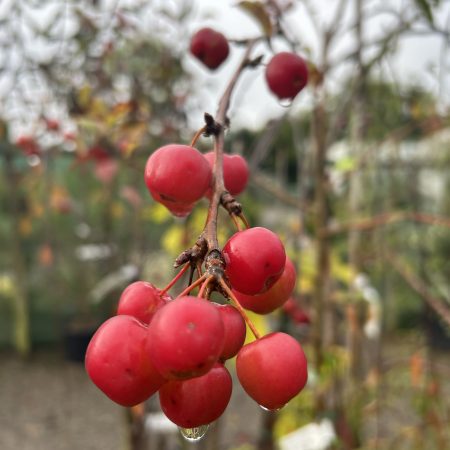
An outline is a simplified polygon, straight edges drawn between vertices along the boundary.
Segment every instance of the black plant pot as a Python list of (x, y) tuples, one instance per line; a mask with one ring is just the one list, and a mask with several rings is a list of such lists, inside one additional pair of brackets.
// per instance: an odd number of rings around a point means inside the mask
[(65, 358), (71, 361), (78, 362), (84, 362), (87, 347), (91, 339), (98, 327), (99, 326), (90, 324), (88, 325), (79, 325), (74, 323), (69, 325), (66, 329), (64, 335), (64, 350)]

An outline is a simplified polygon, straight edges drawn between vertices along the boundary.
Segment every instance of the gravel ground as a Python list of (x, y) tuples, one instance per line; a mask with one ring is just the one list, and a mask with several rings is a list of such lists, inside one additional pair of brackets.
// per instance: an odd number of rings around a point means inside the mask
[(98, 391), (87, 378), (82, 364), (67, 361), (53, 354), (34, 355), (27, 363), (15, 357), (3, 354), (0, 359), (0, 450), (121, 450), (125, 448), (126, 426), (125, 417), (122, 409), (111, 402)]
[[(86, 375), (83, 364), (68, 361), (56, 353), (43, 353), (39, 352), (26, 362), (13, 355), (0, 353), (0, 450), (129, 450), (126, 410), (116, 405), (104, 396), (90, 381)], [(182, 449), (213, 450), (234, 448), (242, 444), (255, 441), (262, 414), (259, 408), (241, 390), (238, 383), (234, 383), (234, 392), (229, 406), (223, 417), (215, 426), (218, 430), (218, 435), (210, 431), (204, 440), (198, 444), (190, 444), (180, 439), (177, 428), (165, 421), (162, 425), (166, 432), (155, 432), (149, 422), (149, 431), (146, 443), (142, 446), (142, 450), (178, 450)], [(159, 406), (156, 400), (148, 404), (158, 420)]]

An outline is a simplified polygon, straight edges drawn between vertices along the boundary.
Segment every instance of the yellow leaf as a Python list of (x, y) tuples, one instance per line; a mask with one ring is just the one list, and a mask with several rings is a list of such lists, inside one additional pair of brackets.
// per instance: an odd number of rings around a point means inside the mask
[(85, 85), (79, 89), (77, 97), (78, 97), (78, 102), (83, 109), (88, 107), (91, 101), (92, 97), (92, 90), (90, 86), (89, 85)]
[(124, 214), (124, 208), (122, 203), (118, 202), (114, 202), (111, 207), (111, 213), (113, 217), (113, 218), (118, 219), (122, 218)]
[[(271, 332), (271, 330), (266, 316), (257, 314), (250, 311), (246, 311), (247, 315), (256, 328), (262, 337), (263, 336)], [(255, 338), (250, 328), (247, 325), (246, 339), (244, 345), (255, 341)]]
[(161, 224), (165, 222), (171, 218), (171, 214), (161, 203), (155, 203), (151, 206), (147, 207), (143, 209), (142, 214), (143, 219), (151, 221), (157, 224)]
[(90, 106), (90, 114), (98, 118), (102, 118), (105, 117), (108, 112), (108, 110), (107, 106), (104, 101), (99, 98), (94, 98)]
[(19, 222), (19, 227), (18, 225), (20, 235), (25, 237), (30, 235), (32, 231), (32, 223), (30, 218), (28, 217), (22, 217)]
[(15, 288), (15, 284), (13, 279), (11, 276), (3, 274), (4, 275), (0, 275), (0, 293), (5, 296), (14, 294), (16, 289)]
[(336, 254), (332, 254), (331, 261), (332, 275), (340, 281), (345, 284), (349, 285), (352, 281), (355, 275), (354, 271), (351, 266), (340, 259)]
[(239, 7), (256, 19), (263, 31), (266, 36), (271, 36), (273, 33), (273, 28), (271, 20), (269, 15), (265, 7), (264, 3), (257, 1), (244, 0), (244, 1), (239, 2), (237, 6)]
[(176, 256), (184, 250), (182, 244), (183, 242), (184, 232), (183, 228), (179, 225), (173, 225), (167, 230), (162, 239), (162, 248), (172, 255)]

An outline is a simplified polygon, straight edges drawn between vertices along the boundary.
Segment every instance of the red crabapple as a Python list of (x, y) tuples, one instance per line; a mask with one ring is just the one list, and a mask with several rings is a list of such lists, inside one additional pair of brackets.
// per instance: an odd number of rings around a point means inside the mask
[(148, 352), (153, 363), (164, 378), (169, 379), (186, 379), (202, 375), (210, 370), (221, 354), (224, 344), (224, 326), (220, 313), (209, 301), (191, 296), (182, 296), (168, 303), (156, 312), (149, 326)]
[[(226, 189), (231, 195), (235, 196), (241, 193), (245, 188), (247, 184), (249, 176), (249, 169), (246, 161), (242, 156), (235, 154), (234, 155), (228, 154), (223, 154), (223, 170), (224, 184)], [(215, 152), (209, 152), (203, 155), (212, 169), (215, 161)], [(206, 196), (210, 197), (212, 193), (212, 189), (209, 189)]]
[(246, 295), (234, 290), (233, 291), (241, 305), (245, 308), (259, 314), (267, 314), (272, 312), (287, 302), (294, 289), (296, 281), (296, 273), (295, 268), (291, 260), (287, 256), (284, 270), (280, 278), (265, 292), (255, 295)]
[(228, 56), (229, 52), (229, 45), (227, 40), (224, 35), (210, 28), (205, 27), (199, 30), (192, 36), (190, 44), (190, 52), (207, 67), (212, 70), (218, 68)]
[(277, 235), (268, 229), (261, 227), (255, 227), (236, 233), (228, 240), (223, 249), (223, 253), (226, 263), (226, 267), (225, 271), (233, 288), (242, 293), (249, 295), (255, 295), (264, 292), (274, 284), (282, 274), (285, 266), (286, 256), (284, 247)]
[(216, 363), (212, 369), (204, 375), (186, 380), (174, 380), (166, 382), (160, 389), (159, 394), (161, 407), (166, 416), (173, 422), (179, 426), (185, 428), (193, 428), (208, 424), (220, 417), (228, 405), (232, 391), (232, 379), (227, 369), (221, 363)]
[(270, 90), (280, 99), (292, 99), (306, 86), (308, 79), (308, 70), (305, 61), (299, 56), (293, 53), (285, 52), (281, 52), (272, 57), (266, 68), (265, 76)]
[(243, 347), (237, 355), (236, 368), (238, 378), (242, 386), (249, 396), (264, 408), (272, 410), (281, 408), (301, 391), (307, 382), (307, 361), (302, 348), (298, 342), (288, 334), (278, 332), (267, 335)]
[(160, 290), (150, 283), (143, 281), (136, 281), (128, 286), (122, 293), (118, 304), (117, 315), (130, 315), (138, 319), (145, 324), (149, 324), (156, 311), (172, 299), (170, 295), (166, 294), (160, 296)]
[(146, 164), (145, 173), (145, 183), (153, 198), (158, 202), (163, 204), (174, 214), (178, 216), (186, 216), (192, 209), (195, 202), (202, 198), (209, 186), (212, 174), (208, 163), (200, 152), (194, 148), (189, 146), (177, 144), (170, 144), (159, 148), (150, 156)]
[(95, 333), (88, 346), (85, 359), (85, 365), (87, 373), (96, 386), (115, 402), (123, 406), (131, 406), (141, 403), (157, 392), (165, 381), (157, 371), (149, 359), (146, 349), (146, 342), (148, 331), (146, 326), (133, 317), (125, 315), (112, 317), (102, 324)]
[(221, 316), (224, 326), (225, 335), (224, 342), (224, 346), (220, 356), (220, 360), (226, 360), (235, 356), (242, 347), (244, 343), (246, 335), (246, 325), (244, 319), (235, 307), (231, 305), (221, 305), (217, 303), (212, 303), (218, 310)]

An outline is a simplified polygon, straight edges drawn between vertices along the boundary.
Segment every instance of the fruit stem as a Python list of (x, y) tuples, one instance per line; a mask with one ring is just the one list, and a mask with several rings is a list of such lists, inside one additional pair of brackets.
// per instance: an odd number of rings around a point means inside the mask
[(182, 296), (187, 295), (195, 288), (203, 283), (208, 276), (206, 273), (199, 278), (184, 289), (177, 297), (181, 297)]
[(205, 296), (205, 291), (208, 285), (214, 278), (214, 277), (215, 276), (211, 275), (207, 277), (201, 286), (201, 287), (197, 296), (200, 298), (204, 298)]
[(248, 221), (246, 217), (243, 212), (241, 212), (238, 217), (239, 217), (244, 224), (246, 228), (246, 229), (250, 228), (249, 222)]
[(255, 326), (248, 316), (243, 308), (232, 291), (223, 279), (220, 279), (219, 282), (220, 285), (227, 295), (230, 298), (248, 326), (252, 332), (256, 339), (260, 339), (261, 337)]
[(237, 216), (235, 214), (231, 214), (230, 216), (235, 226), (238, 231), (242, 231), (242, 227), (239, 221)]
[(179, 272), (169, 283), (165, 288), (161, 290), (159, 294), (161, 297), (176, 284), (177, 281), (182, 277), (189, 267), (190, 265), (190, 263), (188, 263), (183, 266), (183, 267)]
[(198, 130), (192, 139), (191, 143), (190, 144), (191, 147), (194, 147), (196, 143), (202, 134), (206, 131), (207, 127), (205, 126), (204, 126)]

